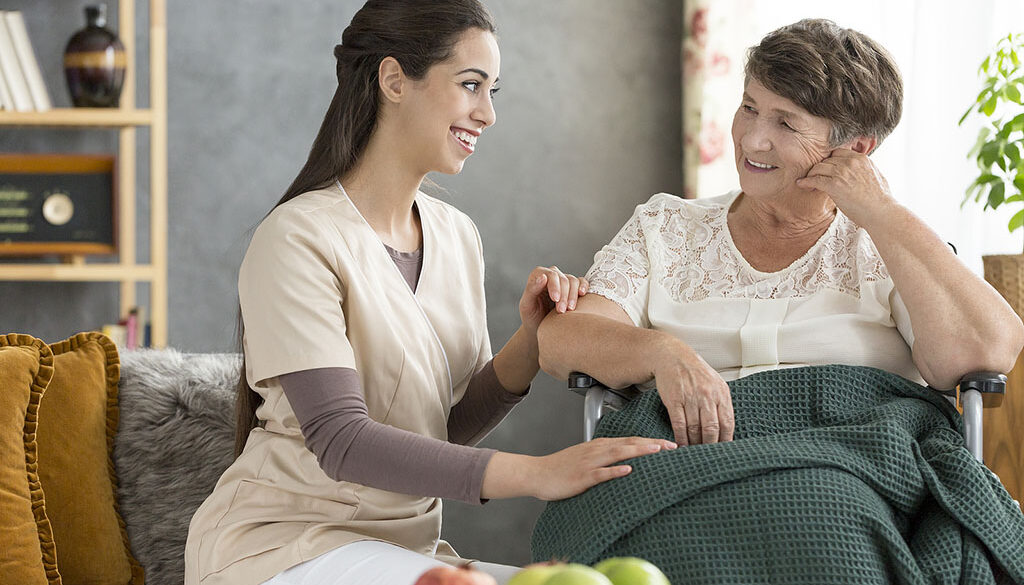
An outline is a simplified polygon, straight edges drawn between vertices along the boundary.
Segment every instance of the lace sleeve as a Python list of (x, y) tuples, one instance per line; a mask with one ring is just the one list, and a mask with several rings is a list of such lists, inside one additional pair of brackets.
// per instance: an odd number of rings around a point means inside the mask
[(586, 275), (590, 283), (589, 292), (598, 294), (620, 305), (636, 325), (642, 327), (649, 327), (647, 316), (649, 283), (651, 274), (647, 239), (641, 220), (648, 212), (645, 205), (639, 205), (633, 215), (610, 242), (594, 255), (594, 263)]

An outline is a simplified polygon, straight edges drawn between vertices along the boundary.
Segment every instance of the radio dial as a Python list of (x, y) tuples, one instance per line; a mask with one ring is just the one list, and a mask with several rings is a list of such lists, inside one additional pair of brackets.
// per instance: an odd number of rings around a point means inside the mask
[(45, 220), (55, 226), (60, 226), (69, 222), (72, 218), (74, 214), (74, 204), (71, 198), (67, 194), (59, 192), (55, 192), (45, 197), (42, 208), (42, 213)]

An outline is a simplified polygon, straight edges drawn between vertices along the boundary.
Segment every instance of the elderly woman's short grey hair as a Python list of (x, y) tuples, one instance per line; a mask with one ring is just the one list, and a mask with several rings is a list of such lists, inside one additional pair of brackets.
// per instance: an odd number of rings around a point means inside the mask
[(899, 123), (902, 111), (903, 85), (900, 73), (891, 55), (879, 44), (860, 32), (840, 27), (829, 19), (806, 19), (771, 32), (757, 45), (748, 49), (745, 70), (746, 84), (754, 79), (771, 91), (792, 101), (813, 115), (831, 121), (830, 146), (835, 147), (859, 136), (875, 137), (879, 145)]

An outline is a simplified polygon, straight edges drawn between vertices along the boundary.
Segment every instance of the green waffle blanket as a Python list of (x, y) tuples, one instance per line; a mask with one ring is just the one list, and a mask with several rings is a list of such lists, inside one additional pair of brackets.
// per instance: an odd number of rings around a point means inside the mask
[[(759, 373), (730, 383), (737, 424), (734, 442), (685, 447), (631, 460), (632, 474), (599, 485), (574, 498), (548, 504), (536, 525), (532, 540), (534, 561), (561, 559), (590, 564), (611, 556), (639, 556), (661, 567), (673, 584), (786, 584), (871, 583), (944, 584), (1024, 583), (1024, 517), (996, 477), (970, 455), (961, 436), (962, 418), (940, 394), (892, 374), (872, 368), (833, 365), (796, 368)], [(645, 393), (620, 412), (603, 417), (596, 435), (673, 438), (669, 420), (656, 392)]]

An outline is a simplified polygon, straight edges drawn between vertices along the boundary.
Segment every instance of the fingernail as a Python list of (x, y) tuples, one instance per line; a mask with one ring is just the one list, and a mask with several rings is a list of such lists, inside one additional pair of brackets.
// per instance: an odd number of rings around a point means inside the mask
[(551, 295), (552, 300), (557, 303), (560, 299), (560, 293), (557, 291)]
[(575, 309), (576, 305), (576, 301), (574, 300), (569, 303), (569, 309)]
[(668, 442), (667, 444), (667, 448), (671, 450), (671, 449), (675, 449), (679, 446), (676, 443), (672, 442)]
[(651, 444), (647, 447), (649, 451), (654, 452), (660, 451), (661, 449), (661, 445), (656, 443), (655, 444)]

